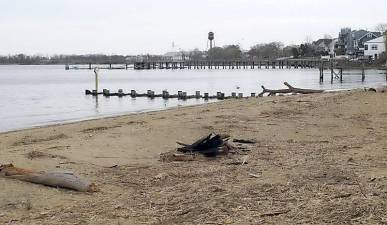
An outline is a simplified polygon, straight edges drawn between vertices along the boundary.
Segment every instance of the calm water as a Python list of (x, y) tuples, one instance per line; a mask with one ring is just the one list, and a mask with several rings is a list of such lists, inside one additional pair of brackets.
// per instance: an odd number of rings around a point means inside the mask
[[(94, 96), (84, 96), (84, 89), (93, 89), (94, 81), (94, 75), (92, 71), (86, 70), (77, 70), (65, 71), (63, 66), (0, 66), (0, 89), (2, 95), (0, 99), (0, 132), (44, 125), (130, 113), (165, 109), (171, 107), (205, 103), (204, 100), (192, 100), (182, 101), (174, 99), (169, 100), (140, 98), (134, 99), (127, 97), (120, 98), (116, 97), (107, 98), (100, 96), (97, 104)], [(246, 69), (242, 70), (157, 70), (144, 71), (124, 70), (100, 70), (100, 89), (106, 88), (115, 91), (122, 88), (126, 93), (133, 89), (144, 94), (149, 88), (160, 94), (165, 89), (172, 93), (176, 93), (180, 90), (193, 94), (197, 90), (214, 94), (218, 91), (225, 92), (227, 96), (232, 92), (243, 92), (246, 96), (253, 92), (257, 93), (261, 91), (260, 85), (264, 85), (269, 88), (283, 88), (282, 82), (287, 81), (295, 86), (306, 88), (337, 89), (347, 89), (367, 86), (386, 85), (386, 77), (378, 71), (367, 71), (366, 81), (361, 83), (361, 75), (344, 75), (344, 81), (341, 85), (336, 79), (332, 85), (327, 74), (325, 84), (320, 84), (318, 70), (310, 69), (287, 70), (271, 69)], [(235, 88), (239, 86), (239, 91)]]

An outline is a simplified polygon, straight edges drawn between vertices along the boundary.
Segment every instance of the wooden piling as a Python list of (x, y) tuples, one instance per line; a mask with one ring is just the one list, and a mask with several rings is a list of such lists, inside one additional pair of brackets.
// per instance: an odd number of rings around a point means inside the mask
[(135, 90), (131, 90), (131, 94), (130, 94), (132, 98), (134, 98), (138, 95), (137, 94)]
[(118, 89), (118, 97), (122, 97), (124, 95), (123, 90), (124, 89)]
[(332, 59), (330, 63), (331, 77), (331, 83), (333, 83), (334, 75), (333, 61)]
[(362, 82), (366, 81), (365, 80), (365, 70), (364, 61), (362, 64)]
[(164, 99), (168, 99), (169, 97), (169, 92), (165, 90), (162, 92), (162, 96)]
[(201, 98), (200, 91), (196, 91), (195, 94), (195, 98), (197, 99)]

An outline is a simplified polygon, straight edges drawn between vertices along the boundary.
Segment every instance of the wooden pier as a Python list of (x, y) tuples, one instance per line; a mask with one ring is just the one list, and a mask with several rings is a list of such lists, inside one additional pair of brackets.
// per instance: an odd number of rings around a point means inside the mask
[[(222, 70), (255, 69), (319, 69), (319, 79), (321, 83), (324, 82), (324, 75), (328, 70), (330, 74), (330, 82), (333, 83), (335, 79), (343, 82), (344, 71), (348, 71), (347, 74), (356, 75), (360, 75), (363, 81), (365, 81), (366, 75), (366, 71), (370, 69), (386, 70), (386, 82), (387, 80), (387, 67), (377, 67), (371, 64), (367, 64), (363, 61), (336, 60), (336, 59), (327, 60), (315, 59), (287, 59), (285, 60), (273, 60), (251, 61), (211, 61), (207, 60), (197, 61), (155, 61), (139, 62), (124, 64), (94, 64), (90, 63), (87, 65), (66, 65), (65, 70), (79, 69), (77, 70), (84, 69), (91, 70), (98, 66), (98, 69), (119, 70), (126, 70), (130, 69), (139, 70), (180, 70), (184, 69), (193, 70), (217, 70), (224, 69)], [(355, 72), (354, 70), (357, 70), (361, 72)]]
[(362, 79), (362, 82), (364, 82), (366, 77), (366, 71), (374, 69), (379, 70), (385, 71), (386, 79), (387, 82), (387, 67), (378, 67), (367, 65), (363, 62), (357, 63), (348, 63), (348, 61), (343, 61), (339, 63), (332, 60), (333, 61), (321, 61), (319, 67), (319, 77), (320, 83), (324, 83), (324, 72), (328, 71), (330, 76), (330, 82), (333, 83), (334, 79), (336, 79), (343, 83), (343, 79), (344, 71), (349, 71), (345, 74), (349, 75), (360, 75)]
[(126, 70), (130, 69), (141, 70), (147, 70), (164, 69), (168, 70), (187, 69), (191, 70), (192, 69), (198, 70), (203, 69), (301, 69), (318, 68), (320, 64), (320, 60), (295, 60), (272, 60), (250, 61), (245, 61), (241, 60), (235, 61), (211, 61), (207, 60), (197, 61), (154, 61), (138, 62), (123, 64), (113, 64), (109, 63), (103, 64), (94, 64), (90, 63), (87, 65), (65, 65), (65, 70), (82, 70), (86, 69), (91, 70), (97, 67), (100, 69), (110, 69), (108, 70), (117, 69)]

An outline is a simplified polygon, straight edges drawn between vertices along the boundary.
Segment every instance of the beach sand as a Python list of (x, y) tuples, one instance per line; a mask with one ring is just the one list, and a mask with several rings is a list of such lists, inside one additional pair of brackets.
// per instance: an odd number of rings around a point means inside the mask
[[(234, 100), (169, 110), (66, 124), (0, 134), (0, 164), (11, 163), (19, 167), (37, 170), (54, 171), (71, 171), (96, 183), (101, 190), (97, 193), (81, 193), (69, 190), (48, 187), (0, 177), (0, 224), (387, 224), (387, 93), (379, 93), (356, 91), (344, 92)], [(239, 154), (223, 157), (186, 162), (159, 162), (160, 154), (176, 149), (176, 141), (190, 143), (210, 132), (229, 134), (233, 138), (256, 139), (257, 143), (245, 146), (244, 155)], [(246, 165), (233, 165), (229, 163), (243, 158), (248, 160)]]

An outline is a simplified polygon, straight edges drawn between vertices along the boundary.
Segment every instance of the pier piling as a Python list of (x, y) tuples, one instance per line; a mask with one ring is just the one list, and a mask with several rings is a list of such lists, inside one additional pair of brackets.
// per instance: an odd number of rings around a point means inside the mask
[(130, 94), (132, 98), (136, 98), (137, 95), (135, 90), (131, 90), (131, 94)]
[(200, 91), (196, 91), (195, 94), (195, 98), (197, 99), (201, 98)]

